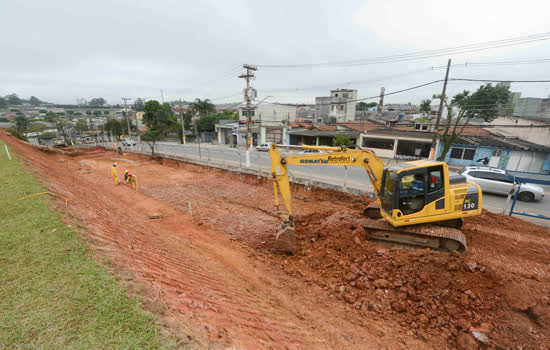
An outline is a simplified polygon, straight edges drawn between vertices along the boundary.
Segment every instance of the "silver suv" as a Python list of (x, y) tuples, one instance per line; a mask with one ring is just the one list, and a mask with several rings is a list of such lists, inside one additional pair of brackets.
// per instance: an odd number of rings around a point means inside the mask
[[(507, 195), (512, 189), (514, 182), (516, 182), (515, 177), (507, 173), (505, 170), (487, 167), (467, 166), (459, 171), (459, 173), (467, 178), (467, 180), (471, 181), (479, 185), (483, 192)], [(542, 187), (534, 184), (526, 183), (522, 183), (518, 197), (519, 200), (524, 201), (528, 201), (541, 200), (544, 196), (544, 191)]]

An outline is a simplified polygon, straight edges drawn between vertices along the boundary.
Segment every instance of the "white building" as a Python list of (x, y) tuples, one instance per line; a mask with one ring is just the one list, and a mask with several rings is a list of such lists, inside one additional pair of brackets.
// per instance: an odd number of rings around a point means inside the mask
[(336, 89), (330, 91), (330, 96), (326, 97), (316, 97), (315, 116), (315, 124), (334, 124), (340, 122), (354, 121), (355, 117), (357, 98), (357, 90), (349, 89)]
[(510, 125), (510, 127), (495, 127), (491, 129), (492, 132), (506, 137), (516, 137), (522, 140), (545, 146), (550, 147), (550, 127), (535, 127), (538, 125), (550, 125), (550, 118), (544, 119), (543, 117), (536, 120), (519, 117), (498, 117), (489, 124), (494, 125)]
[[(297, 106), (271, 103), (263, 103), (256, 107), (251, 112), (251, 118), (255, 124), (272, 127), (273, 126), (278, 126), (292, 124), (296, 118), (296, 114)], [(243, 121), (247, 121), (246, 108), (239, 108), (239, 120)]]

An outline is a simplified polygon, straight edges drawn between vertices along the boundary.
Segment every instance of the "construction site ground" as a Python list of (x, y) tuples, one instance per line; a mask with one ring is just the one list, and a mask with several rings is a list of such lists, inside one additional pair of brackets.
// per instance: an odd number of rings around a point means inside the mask
[[(482, 216), (466, 219), (463, 229), (469, 249), (462, 255), (429, 250), (399, 249), (369, 241), (362, 227), (362, 209), (373, 199), (317, 188), (308, 191), (299, 185), (293, 188), (298, 252), (292, 256), (278, 254), (271, 249), (280, 223), (273, 201), (272, 183), (267, 179), (135, 154), (122, 155), (102, 148), (68, 149), (58, 152), (40, 151), (0, 131), (0, 138), (10, 145), (36, 179), (58, 196), (51, 203), (62, 211), (69, 207), (74, 217), (67, 215), (67, 221), (77, 220), (102, 261), (108, 258), (132, 292), (147, 296), (159, 322), (181, 336), (192, 330), (211, 348), (267, 349), (395, 349), (454, 348), (549, 349), (550, 340), (550, 230), (516, 218), (485, 212)], [(111, 174), (112, 162), (117, 162), (120, 177), (127, 168), (139, 178), (139, 192), (125, 185), (115, 186)], [(179, 321), (168, 315), (160, 300), (164, 300)], [(188, 346), (200, 347), (190, 334)]]

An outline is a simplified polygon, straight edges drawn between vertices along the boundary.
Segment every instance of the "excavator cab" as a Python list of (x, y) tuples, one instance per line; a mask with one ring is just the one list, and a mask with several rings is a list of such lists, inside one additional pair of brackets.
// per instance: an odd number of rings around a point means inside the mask
[[(380, 201), (380, 213), (393, 226), (399, 226), (432, 222), (440, 222), (459, 228), (462, 222), (462, 218), (469, 215), (476, 215), (480, 212), (478, 192), (481, 192), (476, 184), (467, 184), (464, 178), (460, 176), (450, 177), (446, 163), (421, 160), (413, 162), (404, 163), (384, 169), (379, 195)], [(465, 200), (468, 191), (472, 194), (476, 193), (476, 198), (469, 196), (468, 201), (468, 211), (463, 211), (461, 206), (456, 206), (456, 200)]]

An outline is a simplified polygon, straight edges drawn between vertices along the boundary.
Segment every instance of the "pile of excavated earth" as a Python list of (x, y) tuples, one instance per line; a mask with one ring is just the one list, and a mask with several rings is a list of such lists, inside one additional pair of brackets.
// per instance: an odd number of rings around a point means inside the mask
[[(297, 185), (292, 188), (296, 216), (297, 254), (281, 255), (272, 251), (274, 238), (280, 224), (273, 198), (273, 186), (268, 179), (164, 159), (152, 160), (145, 155), (128, 154), (124, 156), (103, 148), (67, 149), (62, 153), (37, 149), (0, 131), (0, 138), (9, 144), (29, 171), (52, 192), (58, 195), (51, 203), (93, 246), (99, 260), (108, 259), (133, 293), (142, 295), (149, 302), (145, 305), (167, 329), (180, 336), (184, 347), (198, 347), (197, 336), (211, 348), (327, 349), (338, 348), (377, 349), (444, 348), (455, 349), (549, 349), (550, 340), (550, 230), (517, 218), (484, 212), (481, 216), (466, 219), (463, 228), (468, 247), (465, 254), (453, 254), (425, 249), (412, 250), (369, 241), (363, 226), (362, 210), (373, 199), (317, 188), (309, 190)], [(136, 191), (125, 185), (115, 186), (110, 175), (112, 162), (117, 162), (120, 176), (127, 169), (138, 176), (140, 189)], [(159, 300), (167, 301), (168, 312)]]

